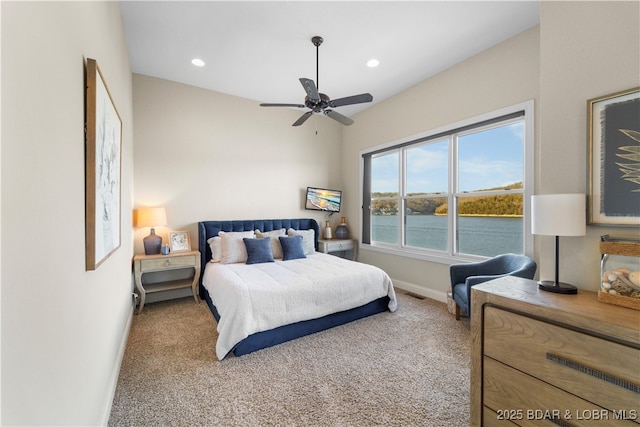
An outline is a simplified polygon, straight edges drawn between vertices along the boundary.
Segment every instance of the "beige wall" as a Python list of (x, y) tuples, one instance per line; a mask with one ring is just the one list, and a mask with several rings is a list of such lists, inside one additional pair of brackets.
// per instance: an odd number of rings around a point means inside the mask
[[(588, 193), (588, 153), (586, 103), (588, 99), (640, 86), (640, 2), (565, 2), (545, 1), (541, 3), (541, 23), (539, 27), (525, 32), (389, 99), (357, 116), (358, 125), (344, 130), (343, 154), (346, 160), (343, 164), (344, 189), (352, 194), (358, 192), (360, 184), (359, 172), (353, 167), (360, 151), (529, 99), (535, 99), (536, 128), (535, 143), (535, 194), (575, 192)], [(583, 289), (597, 290), (599, 283), (599, 236), (605, 234), (638, 236), (638, 228), (589, 226), (585, 237), (560, 238), (560, 278)], [(360, 260), (378, 265), (388, 271), (399, 285), (441, 300), (449, 285), (448, 266), (362, 250)], [(538, 273), (541, 279), (552, 280), (554, 275), (554, 238), (536, 236), (534, 256), (539, 265)], [(352, 203), (346, 213), (353, 225), (359, 219), (360, 209)]]
[[(359, 114), (355, 125), (344, 130), (343, 152), (345, 160), (343, 164), (344, 188), (349, 194), (359, 194), (360, 179), (358, 166), (362, 150), (421, 133), (529, 100), (537, 101), (539, 89), (538, 84), (539, 60), (539, 28), (535, 27), (391, 98)], [(361, 250), (359, 259), (379, 266), (386, 270), (397, 285), (433, 298), (444, 300), (449, 284), (449, 270), (448, 265), (401, 257), (368, 250)], [(351, 203), (347, 211), (347, 215), (351, 223), (358, 226), (353, 229), (360, 236), (360, 207)]]
[[(301, 127), (290, 126), (304, 111), (281, 108), (260, 108), (257, 102), (142, 75), (133, 75), (135, 130), (135, 207), (166, 205), (169, 227), (158, 227), (157, 231), (165, 240), (168, 229), (189, 231), (193, 246), (197, 248), (197, 221), (207, 220), (312, 217), (320, 222), (326, 220), (326, 215), (304, 210), (303, 196), (307, 186), (341, 187), (341, 162), (340, 157), (341, 125), (323, 116), (312, 117)], [(143, 252), (141, 240), (150, 230), (146, 228), (136, 230), (135, 252)], [(332, 222), (337, 223), (340, 218), (335, 214)]]
[[(344, 215), (355, 235), (359, 237), (360, 194), (359, 155), (360, 151), (529, 100), (535, 102), (535, 193), (587, 192), (585, 104), (587, 99), (638, 84), (638, 2), (541, 2), (542, 24), (517, 36), (358, 114), (353, 126), (322, 131), (315, 137), (313, 127), (291, 128), (288, 124), (300, 115), (296, 110), (260, 110), (254, 102), (141, 76), (134, 76), (136, 124), (136, 206), (167, 204), (171, 229), (188, 229), (195, 239), (195, 224), (198, 220), (289, 216), (307, 213), (301, 209), (301, 189), (308, 185), (326, 185), (342, 188), (345, 195)], [(448, 287), (448, 265), (433, 263), (363, 250), (360, 259), (385, 268), (398, 284), (442, 300)], [(629, 229), (589, 227), (586, 238), (562, 238), (561, 278), (585, 289), (596, 289), (598, 285), (598, 235), (608, 233), (634, 233)], [(553, 238), (535, 237), (535, 255), (541, 277), (548, 280), (553, 274)], [(263, 203), (267, 198), (249, 201), (256, 179), (265, 186), (278, 185), (283, 195), (278, 204)], [(171, 161), (190, 165), (177, 179), (170, 172), (172, 165), (163, 153), (171, 153)], [(197, 184), (208, 180), (214, 183), (208, 191), (211, 197), (203, 199)], [(136, 230), (136, 250), (142, 250), (139, 241), (149, 231)], [(286, 164), (287, 168), (273, 169), (274, 162)], [(283, 161), (273, 149), (289, 156)], [(222, 179), (234, 185), (216, 185)], [(328, 141), (317, 143), (325, 134)], [(169, 140), (181, 140), (178, 146)]]
[[(587, 191), (586, 99), (639, 85), (639, 2), (541, 2), (541, 25), (357, 115), (355, 125), (345, 128), (319, 116), (317, 136), (312, 120), (299, 129), (289, 126), (301, 113), (286, 109), (260, 109), (256, 102), (142, 76), (131, 76), (118, 5), (114, 2), (2, 2), (2, 111), (1, 231), (2, 425), (97, 425), (106, 421), (123, 342), (131, 314), (131, 255), (142, 250), (140, 240), (148, 231), (129, 228), (133, 206), (166, 205), (171, 229), (189, 230), (196, 239), (195, 222), (205, 219), (312, 216), (322, 222), (326, 218), (302, 209), (302, 192), (307, 184), (343, 188), (345, 196), (345, 212), (352, 231), (359, 235), (359, 151), (530, 99), (536, 102), (536, 193)], [(122, 247), (94, 273), (84, 270), (84, 115), (83, 88), (84, 58), (97, 58), (123, 120)], [(634, 228), (589, 227), (586, 238), (563, 238), (562, 279), (588, 289), (598, 287), (598, 236), (607, 233), (638, 233)], [(398, 282), (415, 287), (423, 293), (441, 298), (448, 286), (448, 266), (362, 250), (360, 259), (384, 267)], [(552, 239), (536, 239), (536, 256), (545, 279), (553, 269)]]
[[(2, 338), (2, 425), (97, 425), (107, 421), (129, 319), (132, 313), (131, 282), (132, 235), (131, 222), (133, 163), (133, 144), (131, 75), (118, 2), (5, 2), (1, 4), (2, 22), (2, 186), (1, 190), (2, 266), (1, 334)], [(122, 246), (95, 271), (85, 272), (84, 231), (84, 60), (89, 57), (98, 61), (123, 122), (122, 169)]]
[[(593, 98), (640, 86), (640, 2), (551, 2), (543, 1), (541, 5), (540, 122), (537, 176), (537, 193), (542, 194), (581, 192), (588, 193), (588, 168), (587, 100)], [(586, 289), (596, 290), (599, 286), (600, 268), (599, 237), (604, 234), (639, 236), (638, 228), (587, 226), (587, 236), (560, 238), (560, 279)], [(546, 280), (554, 277), (554, 238), (539, 237), (536, 257), (539, 261), (541, 274)]]

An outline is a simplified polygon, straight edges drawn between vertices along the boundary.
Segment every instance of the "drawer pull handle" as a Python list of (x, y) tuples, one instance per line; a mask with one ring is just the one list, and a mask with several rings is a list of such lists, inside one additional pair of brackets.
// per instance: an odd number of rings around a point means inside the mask
[(166, 261), (165, 259), (165, 266), (170, 266), (171, 264), (171, 260), (167, 259)]
[(607, 373), (564, 358), (550, 353), (546, 353), (546, 358), (551, 361), (578, 371), (626, 389), (636, 393), (640, 394), (640, 386), (636, 384), (632, 383), (627, 380), (619, 378)]

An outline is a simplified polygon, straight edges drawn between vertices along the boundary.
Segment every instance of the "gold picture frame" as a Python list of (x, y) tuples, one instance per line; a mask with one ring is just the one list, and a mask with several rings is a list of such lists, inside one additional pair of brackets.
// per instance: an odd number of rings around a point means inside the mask
[(96, 61), (88, 57), (86, 64), (85, 133), (86, 131), (85, 160), (85, 244), (86, 270), (95, 270), (121, 246), (121, 168), (122, 122), (101, 71)]
[(180, 231), (176, 232), (169, 232), (169, 241), (171, 252), (186, 252), (191, 251), (191, 247), (190, 243), (189, 234), (187, 231)]
[(592, 99), (587, 101), (589, 153), (589, 224), (596, 225), (640, 226), (640, 87), (631, 89)]

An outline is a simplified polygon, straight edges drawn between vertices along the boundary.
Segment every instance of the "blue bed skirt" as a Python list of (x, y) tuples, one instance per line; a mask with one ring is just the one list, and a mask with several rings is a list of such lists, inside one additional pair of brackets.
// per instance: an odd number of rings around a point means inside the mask
[[(385, 296), (362, 306), (352, 309), (328, 315), (320, 318), (308, 320), (282, 326), (266, 331), (256, 333), (249, 336), (235, 346), (231, 352), (236, 356), (240, 356), (250, 353), (308, 335), (379, 313), (383, 312), (388, 310), (389, 297)], [(209, 295), (206, 289), (204, 298), (216, 321), (219, 321), (220, 316)]]

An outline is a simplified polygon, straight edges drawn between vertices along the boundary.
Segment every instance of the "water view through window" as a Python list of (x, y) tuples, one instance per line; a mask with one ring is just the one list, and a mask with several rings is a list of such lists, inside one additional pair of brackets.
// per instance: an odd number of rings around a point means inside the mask
[[(458, 234), (459, 248), (457, 252), (491, 257), (503, 253), (521, 253), (523, 244), (522, 239), (522, 218), (476, 217), (461, 217), (459, 221)], [(447, 251), (447, 217), (431, 215), (407, 216), (407, 237), (406, 246), (420, 248), (427, 248), (439, 251)], [(377, 242), (397, 245), (399, 241), (399, 227), (397, 215), (382, 216), (378, 215), (372, 217), (372, 239)]]
[(460, 254), (476, 255), (489, 257), (504, 253), (524, 253), (524, 118), (510, 118), (452, 134), (395, 148), (372, 155), (370, 172), (371, 180), (369, 217), (371, 243), (393, 246), (410, 250), (432, 251), (451, 255)]

